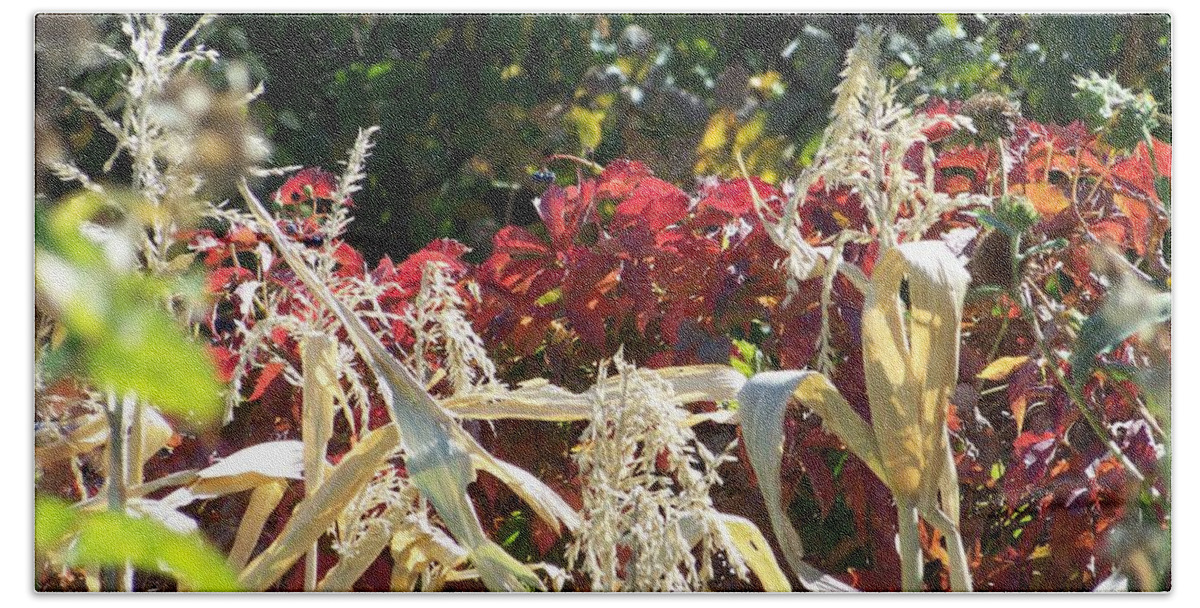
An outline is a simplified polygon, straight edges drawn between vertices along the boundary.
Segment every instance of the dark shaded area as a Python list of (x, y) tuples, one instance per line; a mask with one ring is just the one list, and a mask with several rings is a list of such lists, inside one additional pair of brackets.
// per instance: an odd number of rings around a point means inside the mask
[[(603, 164), (621, 156), (646, 159), (661, 177), (688, 186), (697, 172), (729, 172), (719, 161), (699, 167), (697, 148), (718, 111), (729, 109), (740, 128), (762, 113), (766, 121), (746, 150), (765, 141), (782, 177), (801, 165), (822, 131), (844, 54), (862, 23), (882, 25), (890, 32), (886, 50), (893, 75), (900, 76), (910, 64), (925, 68), (912, 92), (963, 100), (982, 90), (998, 91), (1020, 101), (1025, 117), (1064, 125), (1079, 116), (1070, 77), (1092, 71), (1113, 75), (1127, 88), (1149, 90), (1170, 114), (1170, 20), (1166, 15), (798, 15), (645, 15), (623, 16), (515, 15), (233, 15), (220, 18), (203, 38), (227, 58), (244, 62), (267, 89), (252, 111), (274, 144), (276, 164), (319, 165), (344, 156), (359, 127), (382, 125), (349, 239), (371, 261), (386, 253), (398, 258), (443, 235), (458, 238), (485, 256), (495, 229), (508, 223), (527, 224), (537, 219), (530, 201), (541, 193), (551, 171), (561, 183), (575, 182), (577, 164), (546, 160), (552, 154), (582, 155)], [(82, 167), (96, 174), (112, 146), (104, 134), (78, 112), (63, 110), (57, 116)], [(117, 92), (107, 70), (92, 70), (73, 84), (103, 101)], [(586, 121), (600, 116), (597, 145), (589, 146)], [(193, 17), (178, 16), (173, 34), (185, 32)], [(1169, 125), (1155, 135), (1169, 139)]]

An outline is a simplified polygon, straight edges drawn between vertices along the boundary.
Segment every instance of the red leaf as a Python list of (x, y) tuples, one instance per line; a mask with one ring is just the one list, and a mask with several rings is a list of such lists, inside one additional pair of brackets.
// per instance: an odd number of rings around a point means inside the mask
[(453, 280), (458, 280), (469, 271), (469, 267), (459, 258), (471, 249), (452, 239), (444, 238), (432, 242), (421, 250), (411, 255), (398, 265), (395, 272), (395, 280), (406, 293), (418, 289), (425, 266), (429, 262), (439, 262), (447, 266), (449, 277)]
[(223, 346), (216, 346), (208, 345), (207, 350), (216, 367), (218, 379), (222, 382), (227, 383), (231, 381), (240, 357), (230, 349)]
[(981, 179), (986, 176), (990, 156), (987, 150), (972, 145), (965, 147), (946, 151), (939, 155), (934, 166), (937, 170), (962, 169), (971, 171), (976, 174), (976, 179)]
[(365, 263), (361, 254), (347, 243), (341, 241), (335, 249), (332, 256), (339, 265), (336, 275), (344, 277), (349, 276), (363, 276), (365, 269)]
[[(1145, 143), (1140, 143), (1133, 155), (1115, 164), (1112, 169), (1113, 182), (1117, 189), (1132, 196), (1161, 203), (1158, 197), (1154, 183), (1154, 172)], [(1160, 175), (1171, 179), (1172, 145), (1154, 139), (1155, 160)]]
[(223, 267), (215, 270), (209, 274), (206, 280), (206, 289), (211, 294), (219, 294), (223, 292), (232, 285), (254, 277), (253, 272), (241, 267)]
[(247, 399), (251, 401), (259, 399), (265, 392), (274, 379), (278, 376), (284, 367), (282, 363), (277, 362), (273, 362), (265, 365), (259, 375), (252, 393)]
[[(697, 221), (702, 225), (715, 224), (723, 224), (728, 221), (740, 218), (753, 218), (757, 222), (750, 186), (744, 178), (735, 180), (721, 181), (703, 190), (696, 208)], [(751, 178), (755, 192), (773, 211), (778, 212), (782, 209), (783, 197), (774, 186), (756, 177)]]
[(598, 179), (596, 194), (602, 198), (613, 199), (625, 199), (643, 179), (653, 176), (651, 170), (642, 162), (618, 159), (609, 163)]
[(515, 226), (507, 226), (498, 231), (493, 237), (493, 252), (500, 252), (514, 256), (545, 256), (551, 253), (549, 248), (543, 240), (537, 237), (523, 227)]
[(949, 102), (939, 98), (929, 100), (923, 110), (926, 115), (932, 117), (945, 117), (945, 118), (924, 129), (923, 133), (929, 143), (934, 143), (947, 137), (958, 128), (950, 118), (957, 114), (962, 102)]
[(1123, 221), (1116, 219), (1106, 219), (1089, 227), (1089, 231), (1102, 241), (1107, 241), (1120, 246), (1125, 246), (1129, 235), (1129, 231), (1126, 225)]
[(672, 184), (654, 177), (646, 177), (617, 205), (610, 226), (616, 230), (636, 225), (646, 225), (651, 232), (657, 232), (683, 219), (688, 210), (689, 198), (684, 192)]
[(319, 168), (307, 168), (298, 172), (286, 181), (277, 193), (277, 200), (283, 205), (296, 205), (306, 202), (314, 202), (318, 199), (331, 200), (333, 192), (336, 188), (336, 176)]

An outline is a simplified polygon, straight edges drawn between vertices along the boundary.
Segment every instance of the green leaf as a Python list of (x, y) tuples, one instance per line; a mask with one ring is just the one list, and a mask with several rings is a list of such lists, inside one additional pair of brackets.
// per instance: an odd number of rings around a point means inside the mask
[(561, 287), (557, 287), (547, 292), (538, 298), (535, 303), (540, 307), (545, 307), (558, 302), (562, 299), (563, 293)]
[(1171, 179), (1161, 175), (1159, 175), (1154, 178), (1154, 182), (1156, 193), (1159, 198), (1163, 203), (1166, 208), (1170, 209), (1171, 199)]
[(62, 369), (64, 373), (84, 374), (101, 387), (138, 395), (164, 410), (203, 423), (215, 422), (224, 412), (221, 389), (213, 364), (202, 346), (192, 341), (182, 326), (166, 310), (163, 301), (172, 294), (187, 291), (187, 277), (177, 277), (173, 283), (144, 276), (138, 271), (114, 268), (99, 246), (83, 237), (79, 227), (111, 203), (91, 192), (70, 197), (47, 215), (42, 211), (36, 224), (35, 287), (65, 327), (75, 355), (71, 369)]
[(1107, 297), (1100, 310), (1085, 320), (1080, 329), (1076, 345), (1070, 359), (1072, 367), (1072, 382), (1078, 386), (1086, 380), (1095, 364), (1095, 358), (1143, 329), (1166, 320), (1171, 316), (1171, 293), (1157, 293), (1144, 283), (1131, 277), (1125, 277)]
[(170, 574), (191, 591), (239, 591), (236, 576), (226, 564), (224, 558), (197, 533), (180, 534), (153, 520), (134, 518), (124, 514), (109, 512), (89, 514), (76, 511), (65, 503), (56, 499), (37, 498), (35, 506), (35, 547), (45, 552), (56, 547), (69, 535), (76, 537), (63, 548), (68, 565), (93, 566), (119, 566), (128, 562), (139, 569)]
[(35, 548), (39, 551), (45, 551), (49, 550), (71, 532), (77, 520), (77, 513), (71, 509), (67, 503), (58, 500), (38, 498), (35, 504), (35, 528), (34, 532)]
[(602, 129), (601, 124), (606, 114), (602, 111), (591, 110), (578, 106), (573, 106), (567, 114), (566, 119), (574, 128), (578, 136), (581, 145), (585, 148), (595, 149), (599, 146), (602, 136)]
[(207, 355), (201, 346), (192, 342), (167, 313), (153, 304), (124, 302), (117, 307), (106, 331), (87, 351), (88, 372), (90, 377), (101, 385), (114, 387), (119, 393), (132, 392), (148, 400), (167, 412), (207, 422), (216, 420), (225, 412), (220, 397), (221, 387)]

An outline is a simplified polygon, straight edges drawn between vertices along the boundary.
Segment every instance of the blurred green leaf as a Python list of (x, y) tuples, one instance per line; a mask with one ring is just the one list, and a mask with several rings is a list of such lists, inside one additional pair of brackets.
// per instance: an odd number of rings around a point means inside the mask
[[(113, 512), (81, 513), (60, 500), (39, 497), (35, 503), (35, 545), (39, 551), (62, 550), (68, 565), (89, 566), (119, 566), (128, 562), (140, 569), (165, 573), (177, 578), (182, 585), (193, 591), (239, 591), (235, 573), (227, 566), (223, 557), (198, 534), (182, 534), (169, 529), (161, 523), (148, 519), (140, 519)], [(61, 546), (70, 535), (74, 540)]]
[(1126, 277), (1108, 295), (1100, 310), (1086, 319), (1080, 328), (1075, 349), (1070, 358), (1072, 369), (1072, 382), (1079, 385), (1086, 380), (1094, 365), (1096, 357), (1143, 329), (1166, 320), (1171, 316), (1171, 293), (1157, 293), (1147, 285), (1131, 277)]
[(581, 145), (585, 148), (594, 149), (599, 146), (602, 136), (601, 124), (605, 116), (604, 112), (591, 110), (578, 106), (573, 106), (566, 116), (566, 120), (574, 129)]
[(68, 331), (66, 343), (72, 346), (74, 367), (63, 367), (62, 372), (86, 375), (99, 386), (123, 393), (134, 393), (167, 411), (203, 423), (215, 422), (224, 413), (219, 382), (213, 364), (202, 346), (192, 341), (177, 321), (165, 309), (162, 302), (179, 287), (186, 287), (186, 277), (172, 283), (143, 276), (139, 271), (114, 269), (100, 247), (80, 234), (80, 226), (109, 205), (100, 195), (87, 193), (69, 197), (49, 213), (38, 206), (35, 223), (35, 287), (39, 297), (51, 306)]

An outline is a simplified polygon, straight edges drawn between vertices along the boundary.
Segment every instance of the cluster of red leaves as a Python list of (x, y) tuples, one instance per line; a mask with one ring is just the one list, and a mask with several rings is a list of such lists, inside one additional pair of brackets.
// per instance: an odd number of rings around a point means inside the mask
[[(478, 323), (490, 346), (517, 379), (539, 374), (566, 380), (580, 377), (571, 366), (612, 354), (619, 347), (650, 366), (725, 361), (738, 355), (730, 339), (752, 339), (770, 364), (792, 369), (811, 365), (820, 318), (817, 281), (809, 281), (786, 307), (779, 260), (785, 255), (766, 238), (745, 180), (705, 182), (693, 198), (656, 178), (640, 163), (621, 161), (575, 187), (551, 188), (538, 203), (544, 231), (511, 226), (496, 234), (494, 252), (476, 271), (485, 296)], [(964, 526), (979, 590), (1088, 589), (1109, 572), (1113, 558), (1100, 539), (1125, 516), (1134, 480), (1109, 453), (1048, 367), (1057, 364), (1069, 378), (1068, 364), (1046, 362), (1004, 281), (990, 280), (987, 264), (1010, 264), (982, 246), (984, 229), (970, 214), (950, 213), (924, 237), (937, 239), (953, 227), (981, 230), (963, 252), (979, 275), (972, 287), (982, 288), (967, 303), (960, 383), (950, 416), (964, 487)], [(1094, 268), (1096, 241), (1114, 245), (1140, 267), (1152, 269), (1169, 221), (1155, 188), (1154, 173), (1170, 178), (1170, 145), (1154, 141), (1155, 168), (1144, 144), (1127, 156), (1106, 148), (1080, 124), (1059, 127), (1021, 120), (1010, 143), (1010, 191), (1028, 197), (1040, 215), (1025, 237), (1026, 246), (1062, 238), (1067, 245), (1025, 261), (1022, 272), (1054, 301), (1085, 316), (1095, 312), (1107, 293), (1102, 269)], [(884, 486), (813, 419), (797, 412), (789, 419), (784, 468), (786, 499), (808, 516), (810, 556), (832, 571), (848, 571), (857, 587), (882, 590), (895, 588), (894, 507)], [(1084, 405), (1117, 434), (1117, 444), (1162, 491), (1157, 469), (1163, 437), (1144, 418), (1133, 396), (1141, 390), (1135, 383), (1095, 374), (1083, 388)], [(833, 381), (860, 413), (870, 416), (863, 385), (859, 326), (861, 295), (837, 278), (832, 313), (833, 347), (842, 357)], [(937, 151), (935, 187), (946, 193), (1000, 194), (999, 157), (993, 146), (962, 142)], [(857, 196), (815, 185), (803, 205), (805, 237), (815, 244), (842, 228), (866, 225)], [(998, 391), (975, 377), (990, 361), (989, 356), (1030, 357)], [(1116, 364), (1145, 365), (1145, 356), (1134, 337), (1106, 358)], [(761, 520), (745, 491), (719, 497), (719, 506)], [(844, 256), (869, 274), (876, 251), (872, 246), (851, 245)], [(1066, 331), (1050, 321), (1044, 329), (1052, 349), (1069, 351), (1073, 346)], [(925, 530), (926, 554), (932, 565), (946, 555), (935, 533)], [(753, 186), (768, 204), (778, 205), (783, 193), (757, 180)], [(933, 569), (927, 584), (948, 589), (946, 571)], [(919, 173), (922, 150), (913, 150), (911, 168)], [(725, 474), (736, 478), (753, 478), (749, 470)]]
[[(971, 552), (977, 590), (1089, 590), (1109, 573), (1115, 555), (1104, 546), (1105, 535), (1132, 510), (1147, 508), (1133, 500), (1140, 485), (1107, 449), (1053, 373), (1052, 364), (1071, 377), (1067, 362), (1045, 363), (1032, 330), (1006, 292), (993, 297), (968, 299), (964, 320), (971, 332), (962, 345), (956, 435), (967, 450), (959, 456), (960, 479), (964, 489), (963, 538), (977, 539)], [(1085, 316), (1095, 313), (1111, 286), (1112, 271), (1096, 254), (1100, 246), (1113, 247), (1153, 281), (1169, 287), (1171, 277), (1160, 256), (1169, 220), (1155, 187), (1155, 174), (1170, 179), (1171, 145), (1155, 140), (1153, 163), (1144, 143), (1127, 156), (1107, 148), (1079, 122), (1062, 127), (1021, 121), (1014, 138), (1017, 154), (1009, 175), (1012, 191), (1025, 195), (1041, 216), (1024, 238), (1029, 245), (1065, 239), (1065, 247), (1029, 259), (1021, 269), (1031, 288), (1056, 304)], [(1130, 379), (1094, 372), (1080, 390), (1083, 403), (1112, 435), (1119, 448), (1148, 477), (1151, 494), (1166, 495), (1159, 465), (1164, 437), (1149, 421), (1136, 399), (1143, 389)], [(999, 160), (994, 151), (967, 146), (938, 156), (940, 187), (986, 194), (994, 186)], [(1104, 363), (1129, 370), (1146, 366), (1160, 346), (1143, 343), (1135, 336), (1102, 358)], [(997, 382), (980, 382), (975, 376), (989, 363), (989, 354), (1030, 358)], [(1055, 319), (1042, 326), (1049, 347), (1069, 351), (1074, 347), (1069, 328)], [(977, 285), (982, 277), (994, 275), (980, 245), (972, 269)], [(1160, 505), (1158, 525), (1165, 526)], [(1156, 341), (1170, 331), (1162, 327)]]
[[(481, 298), (469, 313), (507, 381), (541, 377), (575, 389), (590, 383), (594, 362), (623, 349), (627, 357), (647, 367), (726, 361), (742, 356), (735, 344), (753, 343), (766, 367), (799, 368), (812, 365), (820, 319), (820, 279), (807, 281), (787, 304), (782, 252), (766, 235), (750, 188), (776, 212), (788, 193), (761, 180), (706, 180), (693, 195), (657, 177), (642, 163), (617, 160), (598, 175), (566, 188), (552, 186), (535, 202), (541, 223), (506, 227), (495, 234), (492, 254), (476, 266), (462, 260), (467, 248), (452, 240), (438, 240), (398, 264), (385, 257), (371, 270), (352, 246), (321, 233), (319, 203), (332, 195), (332, 176), (314, 169), (300, 173), (281, 188), (277, 197), (287, 216), (280, 224), (291, 237), (335, 259), (335, 292), (365, 280), (383, 289), (377, 303), (386, 312), (399, 315), (412, 305), (426, 261), (442, 261), (463, 284), (477, 283)], [(1102, 539), (1126, 513), (1132, 479), (1090, 429), (1037, 350), (1032, 331), (1006, 291), (968, 297), (959, 387), (949, 416), (963, 489), (962, 525), (978, 590), (1089, 589), (1113, 567)], [(1155, 277), (1154, 257), (1169, 226), (1155, 187), (1155, 170), (1144, 145), (1127, 156), (1107, 150), (1080, 124), (1058, 127), (1021, 121), (1012, 140), (1011, 191), (1027, 196), (1041, 214), (1026, 243), (1065, 239), (1068, 246), (1032, 257), (1021, 270), (1058, 303), (1085, 316), (1097, 310), (1106, 290), (1089, 252), (1097, 240), (1115, 245)], [(796, 410), (788, 415), (784, 465), (785, 491), (813, 561), (864, 590), (896, 588), (895, 511), (886, 488), (813, 417)], [(207, 268), (213, 307), (207, 326), (215, 359), (227, 375), (239, 364), (240, 332), (267, 317), (244, 302), (248, 282), (268, 283), (281, 290), (304, 291), (284, 264), (257, 266), (263, 236), (243, 227), (224, 232), (202, 231), (189, 236)], [(245, 387), (250, 404), (239, 408), (219, 437), (186, 437), (173, 454), (154, 460), (154, 478), (269, 439), (299, 438), (299, 390), (282, 380), (278, 363), (263, 366)], [(579, 491), (568, 453), (579, 430), (553, 424), (499, 422), (480, 436), (490, 450), (536, 474), (574, 503)], [(1087, 407), (1115, 431), (1117, 444), (1144, 472), (1155, 476), (1161, 438), (1139, 412), (1137, 384), (1097, 373), (1082, 388)], [(861, 362), (861, 295), (840, 277), (835, 280), (830, 322), (838, 364), (832, 380), (860, 413), (869, 418)], [(934, 181), (940, 191), (998, 195), (999, 158), (992, 147), (949, 140), (937, 144)], [(816, 184), (802, 205), (804, 237), (816, 246), (843, 228), (867, 226), (857, 195)], [(728, 483), (714, 493), (718, 509), (747, 516), (769, 529), (750, 469), (743, 463), (722, 469)], [(484, 475), (472, 493), (483, 518), (499, 530), (521, 503)], [(239, 500), (230, 498), (203, 507), (222, 516), (201, 520), (202, 528), (219, 543), (230, 544)], [(529, 522), (528, 558), (558, 561), (564, 543), (535, 522)], [(997, 389), (975, 376), (997, 356), (1029, 356)], [(927, 585), (948, 588), (940, 539), (926, 529)], [(965, 248), (978, 288), (989, 283), (982, 234)], [(1145, 365), (1144, 347), (1135, 336), (1105, 358), (1114, 364)], [(413, 337), (403, 322), (382, 328), (374, 317), (369, 321), (399, 353), (411, 346)], [(981, 228), (970, 214), (954, 211), (925, 235), (937, 239), (950, 228)], [(280, 330), (270, 334), (274, 349), (299, 368), (296, 338)], [(869, 274), (876, 251), (872, 245), (849, 245), (844, 258)], [(302, 492), (291, 492), (267, 526), (266, 537), (277, 534)], [(359, 585), (363, 588), (387, 589), (387, 552)], [(267, 313), (307, 318), (316, 313), (296, 298)], [(1050, 321), (1044, 329), (1054, 349), (1071, 349), (1067, 332)], [(1158, 175), (1170, 176), (1170, 145), (1153, 142)], [(351, 443), (348, 430), (340, 422), (331, 451), (335, 460)], [(702, 437), (724, 436), (729, 430), (709, 424), (699, 428)], [(388, 419), (380, 407), (370, 413), (373, 427)], [(937, 124), (928, 135), (935, 141), (951, 135)], [(922, 150), (913, 150), (911, 167), (919, 173)], [(292, 575), (279, 588), (295, 588)]]
[[(638, 362), (649, 367), (728, 361), (732, 336), (749, 336), (756, 327), (777, 329), (769, 338), (786, 363), (806, 364), (812, 353), (811, 339), (799, 339), (800, 326), (815, 321), (811, 289), (784, 307), (785, 277), (779, 266), (787, 255), (766, 236), (754, 206), (752, 188), (772, 211), (779, 213), (785, 196), (777, 187), (759, 180), (705, 181), (694, 198), (672, 184), (655, 177), (643, 163), (617, 160), (596, 177), (566, 188), (552, 187), (535, 203), (543, 223), (534, 229), (510, 225), (495, 234), (493, 252), (475, 271), (484, 298), (478, 314), (480, 332), (506, 361), (535, 361), (557, 377), (573, 378), (570, 361), (586, 362), (611, 357), (619, 347)], [(845, 191), (826, 192), (819, 183), (808, 198), (815, 203), (804, 207), (806, 234), (814, 243), (843, 227), (864, 221), (861, 206)], [(581, 363), (578, 371), (588, 372), (589, 364)]]

